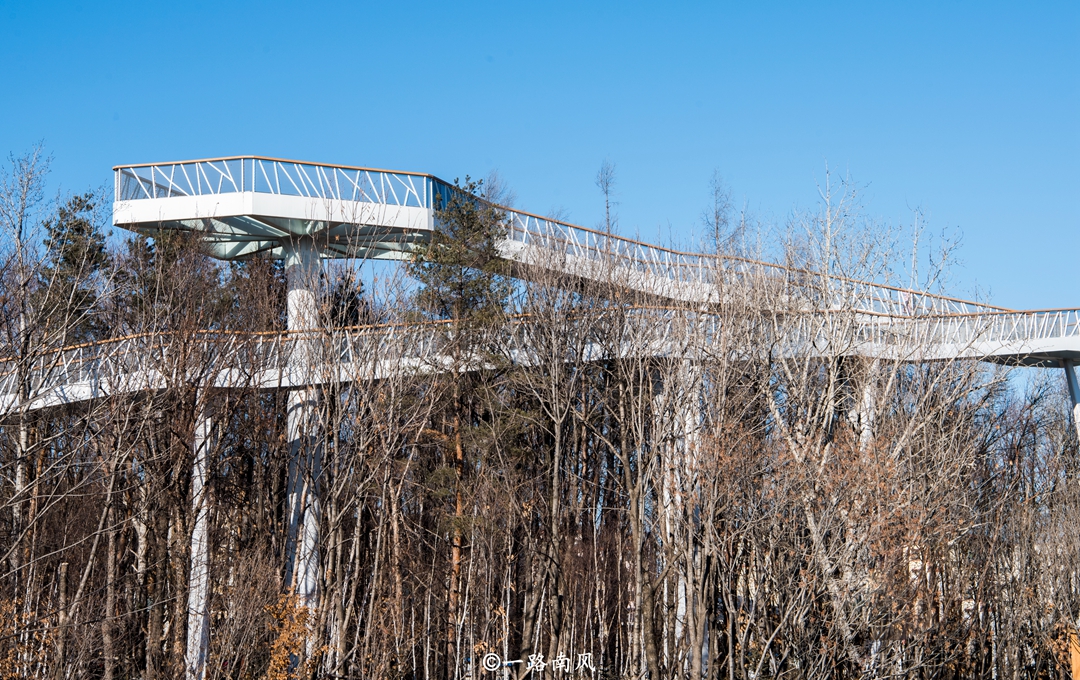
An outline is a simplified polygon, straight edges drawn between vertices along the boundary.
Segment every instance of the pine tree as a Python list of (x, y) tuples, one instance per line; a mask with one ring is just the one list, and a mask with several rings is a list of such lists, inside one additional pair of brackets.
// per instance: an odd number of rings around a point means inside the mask
[(95, 318), (100, 280), (99, 274), (107, 268), (109, 261), (104, 234), (98, 221), (96, 213), (100, 197), (91, 192), (71, 196), (58, 208), (56, 214), (44, 222), (46, 237), (44, 244), (46, 249), (45, 266), (41, 272), (47, 317), (51, 320), (64, 320), (67, 332), (64, 337), (67, 342), (89, 341), (99, 336), (102, 329), (100, 320)]
[(472, 181), (467, 175), (463, 186), (456, 181), (453, 188), (445, 187), (436, 199), (444, 206), (436, 212), (436, 228), (429, 243), (419, 249), (409, 270), (422, 286), (417, 299), (418, 305), (428, 319), (452, 321), (455, 331), (478, 329), (498, 321), (504, 312), (510, 290), (507, 266), (499, 253), (498, 244), (505, 234), (502, 225), (504, 214), (499, 208), (478, 197), (483, 192), (483, 181)]
[(475, 418), (474, 395), (480, 388), (475, 379), (477, 365), (489, 356), (485, 346), (487, 336), (504, 318), (510, 291), (505, 260), (500, 257), (498, 244), (504, 233), (502, 223), (504, 216), (498, 207), (482, 199), (483, 183), (466, 177), (465, 183), (445, 188), (445, 194), (436, 196), (442, 207), (436, 212), (436, 229), (430, 242), (417, 253), (409, 271), (422, 284), (417, 296), (417, 305), (425, 319), (446, 321), (448, 336), (446, 354), (451, 364), (450, 370), (441, 373), (448, 382), (449, 402), (446, 407), (448, 432), (442, 441), (444, 446), (443, 469), (452, 468), (454, 506), (451, 524), (451, 545), (449, 587), (447, 602), (446, 669), (449, 678), (456, 651), (457, 628), (461, 603), (460, 583), (465, 531), (464, 483), (467, 472), (466, 450)]
[(376, 323), (377, 316), (369, 298), (366, 294), (362, 279), (351, 269), (341, 269), (328, 283), (327, 290), (320, 311), (323, 326), (330, 328), (339, 328), (359, 326)]

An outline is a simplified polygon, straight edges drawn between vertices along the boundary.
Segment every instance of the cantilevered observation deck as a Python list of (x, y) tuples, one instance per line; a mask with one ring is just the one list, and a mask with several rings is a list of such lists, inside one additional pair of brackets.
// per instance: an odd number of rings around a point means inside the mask
[(306, 237), (316, 240), (322, 258), (406, 259), (413, 243), (426, 240), (434, 226), (433, 210), (437, 193), (451, 188), (429, 175), (248, 157), (115, 167), (114, 224), (150, 235), (169, 229), (198, 232), (209, 254), (223, 260), (285, 257), (288, 241)]

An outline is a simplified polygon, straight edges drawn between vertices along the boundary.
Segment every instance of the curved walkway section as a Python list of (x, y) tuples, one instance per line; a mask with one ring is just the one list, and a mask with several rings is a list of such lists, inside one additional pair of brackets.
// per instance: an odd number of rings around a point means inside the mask
[[(408, 259), (417, 243), (426, 242), (435, 228), (438, 209), (457, 188), (431, 175), (248, 156), (115, 167), (114, 225), (150, 235), (169, 229), (197, 233), (212, 256), (227, 260), (255, 257), (285, 258), (290, 240), (311, 238), (323, 258)], [(804, 280), (815, 273), (740, 258), (684, 252), (593, 230), (503, 206), (506, 237), (500, 247), (509, 261), (527, 268), (542, 268), (593, 280), (613, 281), (660, 299), (707, 303), (719, 300), (726, 279), (764, 267), (773, 270), (776, 280)], [(857, 307), (866, 311), (887, 314), (956, 314), (1007, 310), (983, 304), (890, 286), (830, 277), (831, 308)]]
[[(0, 360), (0, 415), (17, 409), (36, 410), (123, 394), (162, 390), (178, 384), (199, 384), (221, 389), (290, 389), (310, 385), (375, 381), (392, 374), (444, 371), (450, 363), (443, 348), (451, 344), (447, 323), (416, 323), (276, 333), (202, 332), (182, 339), (169, 333), (139, 335), (45, 352), (28, 361)], [(767, 314), (755, 352), (744, 353), (746, 360), (855, 356), (900, 362), (974, 360), (1043, 367), (1060, 367), (1080, 356), (1080, 310), (1049, 310), (1045, 311), (897, 317), (852, 312), (806, 312)], [(612, 309), (610, 322), (601, 324), (602, 332), (583, 345), (583, 355), (572, 359), (585, 362), (618, 357), (707, 358), (717, 344), (712, 341), (725, 330), (725, 318), (718, 314), (671, 308)], [(534, 363), (532, 334), (543, 330), (527, 317), (512, 319), (488, 344), (501, 358), (521, 366)], [(476, 368), (483, 368), (487, 359), (477, 359)]]
[[(906, 362), (960, 359), (1056, 368), (1080, 359), (1080, 310), (1015, 311), (943, 296), (737, 258), (681, 252), (504, 207), (506, 235), (500, 249), (518, 271), (540, 269), (630, 289), (655, 300), (658, 306), (622, 309), (616, 337), (635, 338), (631, 346), (596, 338), (582, 360), (631, 355), (704, 357), (725, 323), (713, 304), (726, 302), (725, 293), (752, 282), (764, 291), (758, 301), (772, 327), (759, 342), (763, 357), (859, 356)], [(457, 188), (431, 175), (251, 157), (115, 167), (114, 224), (149, 235), (177, 229), (198, 234), (210, 254), (224, 260), (283, 256), (294, 241), (307, 238), (324, 258), (404, 259), (435, 230), (439, 208)], [(148, 334), (38, 353), (25, 359), (0, 359), (0, 413), (46, 408), (119, 394), (164, 389), (178, 381), (228, 388), (287, 389), (320, 383), (378, 379), (389, 372), (444, 370), (443, 327), (436, 323), (281, 333), (200, 333), (194, 342), (175, 342), (170, 334)], [(525, 318), (513, 321), (496, 343), (510, 360), (529, 364), (531, 323)], [(317, 361), (296, 359), (317, 347)]]

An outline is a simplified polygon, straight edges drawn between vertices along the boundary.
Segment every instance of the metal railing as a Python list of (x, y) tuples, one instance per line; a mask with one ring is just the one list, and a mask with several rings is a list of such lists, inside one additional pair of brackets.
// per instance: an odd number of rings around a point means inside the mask
[(230, 331), (170, 332), (148, 333), (40, 352), (22, 360), (14, 358), (0, 359), (0, 395), (20, 395), (26, 401), (49, 392), (78, 385), (101, 388), (108, 392), (122, 392), (164, 388), (175, 382), (201, 383), (236, 388), (247, 386), (271, 389), (274, 385), (267, 376), (276, 374), (279, 380), (286, 380), (289, 370), (309, 376), (313, 370), (335, 370), (363, 360), (394, 361), (408, 359), (415, 362), (440, 348), (439, 324), (423, 324), (393, 324), (319, 331), (245, 333)]
[(717, 287), (733, 284), (764, 273), (770, 281), (797, 292), (791, 295), (797, 298), (810, 288), (816, 288), (822, 299), (818, 302), (825, 308), (841, 309), (854, 306), (867, 312), (895, 315), (931, 315), (1013, 311), (1003, 308), (956, 298), (838, 276), (828, 276), (806, 269), (732, 256), (678, 251), (505, 208), (509, 239), (527, 245), (533, 245), (555, 254), (632, 270), (671, 284), (686, 284)]
[[(376, 363), (385, 371), (412, 370), (440, 370), (452, 341), (449, 323), (426, 323), (377, 325), (324, 331), (245, 333), (241, 332), (151, 333), (41, 352), (27, 360), (0, 359), (0, 394), (10, 402), (29, 402), (51, 392), (68, 390), (77, 385), (98, 386), (110, 393), (162, 389), (177, 381), (240, 388), (245, 386), (266, 389), (281, 385), (291, 371), (299, 372), (293, 381), (357, 380), (372, 376)], [(898, 348), (915, 359), (931, 356), (979, 359), (1023, 355), (1029, 342), (1072, 338), (1080, 351), (1080, 310), (1072, 309), (966, 314), (899, 316), (866, 313), (848, 309), (792, 311), (774, 314), (774, 338), (791, 356), (830, 355), (898, 356)], [(593, 326), (615, 334), (622, 324), (634, 323), (633, 337), (641, 338), (646, 351), (661, 355), (675, 350), (668, 342), (683, 328), (694, 327), (703, 352), (722, 329), (724, 318), (713, 313), (674, 308), (639, 307), (609, 309), (612, 323)], [(499, 330), (491, 345), (501, 347), (506, 356), (529, 356), (539, 327), (527, 316), (514, 319)], [(89, 392), (59, 396), (59, 402), (87, 400)]]
[[(821, 301), (824, 307), (840, 308), (854, 304), (868, 312), (910, 315), (1011, 311), (1006, 309), (946, 296), (835, 276), (827, 277), (808, 270), (729, 256), (684, 252), (594, 230), (518, 210), (500, 207), (504, 211), (508, 240), (542, 248), (557, 256), (576, 258), (576, 262), (612, 263), (622, 270), (650, 277), (650, 284), (658, 289), (666, 285), (722, 286), (739, 277), (765, 270), (783, 284), (803, 288), (814, 284), (831, 299)], [(246, 192), (413, 207), (435, 210), (460, 189), (431, 175), (247, 156), (170, 163), (118, 166), (114, 168), (117, 201), (127, 201)]]
[[(924, 317), (901, 317), (878, 315), (860, 319), (860, 333), (867, 342), (878, 344), (902, 344), (924, 349), (924, 353), (932, 353), (935, 347), (959, 353), (961, 349), (981, 345), (995, 345), (1003, 347), (1000, 351), (1021, 356), (1030, 343), (1049, 340), (1080, 339), (1080, 309), (1055, 309), (1005, 312), (997, 311)], [(964, 355), (971, 356), (974, 351), (968, 350)]]
[(351, 201), (423, 208), (431, 208), (433, 177), (412, 173), (310, 163), (258, 157), (232, 157), (171, 163), (122, 166), (114, 167), (116, 200), (121, 201), (216, 195), (244, 192), (252, 192), (329, 200)]

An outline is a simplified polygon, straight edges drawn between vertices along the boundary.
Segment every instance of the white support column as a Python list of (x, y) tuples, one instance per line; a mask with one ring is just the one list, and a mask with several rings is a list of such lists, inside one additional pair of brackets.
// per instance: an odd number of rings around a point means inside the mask
[(859, 449), (865, 453), (873, 441), (875, 428), (876, 410), (874, 371), (872, 367), (870, 373), (864, 386), (858, 410), (859, 434)]
[(198, 404), (194, 435), (193, 451), (194, 455), (191, 481), (192, 501), (192, 511), (195, 519), (191, 539), (190, 558), (186, 660), (185, 680), (204, 680), (206, 676), (206, 661), (208, 652), (210, 632), (209, 588), (209, 543), (208, 539), (209, 497), (207, 486), (210, 463), (209, 457), (212, 446), (212, 421), (202, 404)]
[[(288, 394), (287, 433), (289, 441), (288, 488), (288, 533), (286, 549), (286, 578), (298, 596), (300, 606), (314, 607), (317, 602), (319, 563), (318, 551), (320, 510), (318, 499), (318, 482), (321, 471), (321, 443), (317, 433), (317, 391), (312, 386), (293, 388)], [(318, 319), (316, 293), (319, 280), (320, 260), (318, 250), (310, 237), (294, 240), (286, 252), (285, 265), (288, 284), (287, 303), (287, 324), (290, 331), (318, 329)], [(304, 383), (313, 369), (314, 339), (299, 338), (294, 346), (291, 361), (292, 380)]]
[(1070, 359), (1063, 359), (1062, 364), (1065, 371), (1070, 399), (1070, 403), (1072, 407), (1073, 422), (1077, 432), (1078, 438), (1080, 438), (1080, 383), (1078, 383), (1075, 371), (1074, 361)]
[(303, 502), (303, 523), (300, 544), (296, 584), (296, 591), (303, 606), (311, 608), (317, 606), (318, 582), (320, 561), (319, 546), (319, 523), (321, 518), (320, 491), (319, 478), (321, 474), (322, 456), (322, 445), (318, 442), (314, 442), (310, 454), (307, 458), (310, 477), (306, 484)]
[(308, 580), (301, 576), (300, 570), (312, 567), (312, 554), (305, 552), (318, 540), (312, 533), (317, 532), (318, 522), (313, 523), (308, 511), (313, 490), (310, 484), (319, 472), (312, 467), (312, 449), (317, 444), (312, 434), (315, 425), (314, 418), (317, 405), (315, 391), (310, 387), (290, 390), (287, 399), (287, 435), (289, 443), (287, 514), (289, 524), (286, 545), (286, 581), (300, 597), (302, 606), (308, 606), (314, 592), (303, 589)]
[[(842, 380), (845, 399), (850, 399), (853, 403), (847, 417), (852, 426), (856, 429), (860, 451), (866, 452), (873, 441), (875, 433), (879, 363), (878, 359), (863, 360), (853, 358), (843, 367)], [(862, 391), (855, 392), (853, 386), (858, 384), (862, 381)]]
[[(691, 359), (683, 362), (685, 393), (681, 420), (682, 440), (686, 470), (684, 485), (689, 499), (695, 504), (689, 511), (694, 532), (702, 530), (698, 523), (703, 511), (700, 505), (701, 478), (700, 451), (703, 418), (704, 367)], [(704, 578), (704, 556), (696, 543), (692, 543), (686, 566), (687, 572), (693, 576), (689, 581), (682, 573), (679, 577), (680, 598), (677, 608), (677, 617), (685, 621), (690, 631), (687, 642), (691, 643), (688, 657), (683, 664), (684, 672), (688, 674), (695, 664), (692, 656), (696, 656), (701, 668), (705, 668), (706, 656), (703, 651), (708, 639), (708, 618), (705, 614), (705, 599), (700, 596)]]
[[(677, 508), (677, 489), (675, 477), (678, 460), (675, 417), (669, 410), (678, 411), (678, 403), (672, 404), (670, 391), (678, 388), (678, 379), (668, 380), (669, 367), (654, 367), (653, 388), (651, 404), (652, 430), (651, 443), (652, 455), (658, 458), (657, 465), (661, 475), (659, 504), (654, 511), (664, 547), (676, 545), (675, 534), (679, 518)], [(659, 645), (664, 654), (663, 662), (666, 666), (670, 661), (667, 651), (670, 647), (668, 636), (668, 625), (660, 627), (661, 638)], [(662, 607), (668, 607), (673, 599), (673, 594), (669, 592), (667, 578), (658, 597)], [(640, 612), (634, 612), (634, 635), (641, 642), (644, 631)], [(676, 619), (674, 635), (681, 635), (681, 620)]]

